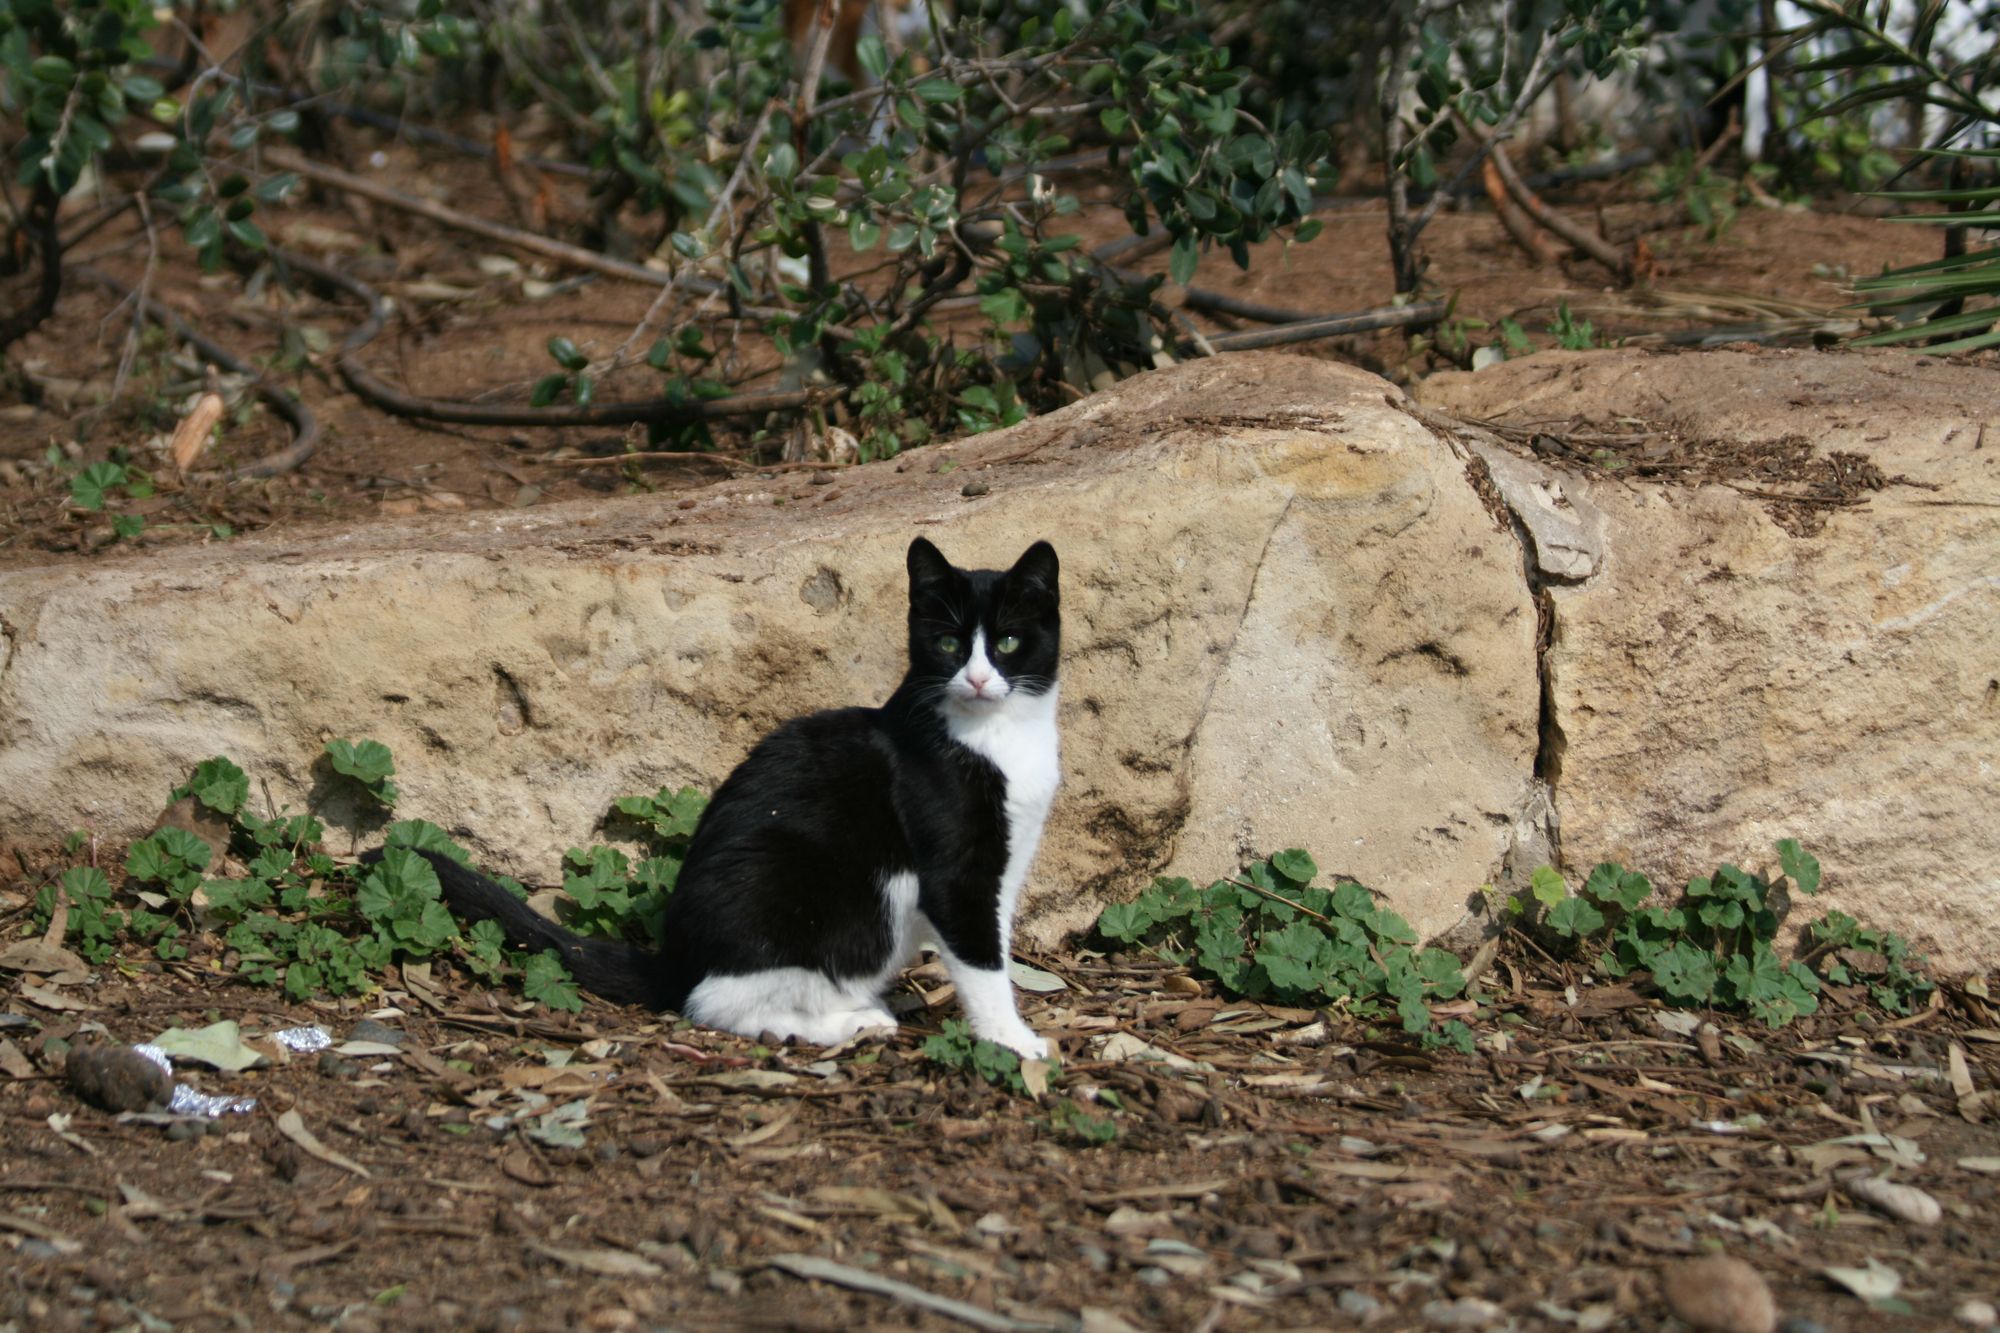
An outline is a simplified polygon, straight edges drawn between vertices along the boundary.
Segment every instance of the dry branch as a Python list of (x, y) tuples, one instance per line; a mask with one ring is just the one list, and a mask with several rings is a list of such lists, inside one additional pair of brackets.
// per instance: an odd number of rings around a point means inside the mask
[(1386, 307), (1356, 313), (1318, 317), (1265, 330), (1210, 336), (1208, 341), (1216, 352), (1243, 351), (1379, 329), (1425, 327), (1443, 320), (1448, 304), (1441, 300), (1428, 300), (1407, 305)]
[(1557, 257), (1547, 246), (1532, 222), (1508, 195), (1498, 168), (1492, 159), (1503, 155), (1504, 147), (1496, 145), (1482, 167), (1482, 182), (1496, 215), (1511, 238), (1534, 266), (1538, 267), (1555, 261)]
[(150, 297), (143, 296), (108, 274), (89, 266), (77, 265), (73, 272), (109, 291), (122, 300), (132, 300), (142, 315), (161, 325), (193, 349), (208, 363), (249, 379), (251, 392), (293, 426), (292, 444), (247, 465), (191, 475), (197, 481), (228, 481), (276, 476), (295, 470), (315, 453), (321, 432), (315, 416), (305, 404), (262, 378), (258, 370), (221, 345), (199, 333), (177, 315)]
[[(264, 159), (274, 167), (294, 172), (303, 178), (409, 212), (445, 226), (470, 233), (579, 268), (617, 278), (655, 286), (666, 285), (671, 275), (616, 259), (571, 244), (483, 219), (314, 161), (288, 149), (270, 149)], [(720, 287), (710, 282), (706, 287), (684, 283), (697, 291)]]
[[(1622, 255), (1610, 243), (1551, 208), (1529, 189), (1519, 176), (1501, 143), (1496, 140), (1485, 140), (1492, 163), (1508, 196), (1537, 224), (1553, 233), (1577, 250), (1607, 267), (1622, 281), (1630, 281), (1633, 269), (1629, 256)], [(1476, 138), (1480, 137), (1479, 129), (1468, 121), (1465, 126)]]
[(430, 398), (408, 393), (388, 383), (360, 363), (355, 355), (381, 332), (387, 317), (387, 304), (371, 286), (335, 268), (298, 255), (279, 252), (281, 262), (324, 286), (331, 287), (363, 303), (368, 317), (345, 339), (336, 357), (336, 368), (352, 390), (367, 402), (397, 416), (467, 425), (552, 427), (645, 424), (677, 425), (815, 406), (845, 391), (838, 386), (817, 390), (761, 391), (703, 400), (654, 399), (542, 408)]

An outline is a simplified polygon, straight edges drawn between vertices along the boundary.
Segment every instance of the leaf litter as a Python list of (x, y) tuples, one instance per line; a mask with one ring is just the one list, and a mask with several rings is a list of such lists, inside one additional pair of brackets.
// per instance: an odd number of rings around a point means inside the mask
[[(1964, 1300), (1990, 1299), (2000, 1256), (2000, 1133), (1993, 1110), (1996, 1014), (1966, 993), (1894, 1025), (1838, 999), (1781, 1033), (1645, 1001), (1585, 1004), (1587, 979), (1505, 956), (1465, 1004), (1475, 1051), (1434, 1050), (1336, 1012), (1234, 1001), (1149, 958), (1085, 953), (1037, 963), (1063, 986), (1023, 996), (1029, 1021), (1062, 1038), (1063, 1060), (1018, 1062), (1019, 1092), (922, 1054), (952, 1009), (914, 1005), (897, 1035), (823, 1050), (762, 1045), (595, 1003), (577, 1015), (522, 1008), (442, 966), (359, 1001), (299, 1004), (213, 989), (193, 960), (152, 973), (102, 975), (89, 1014), (32, 1008), (27, 972), (0, 999), (14, 1058), (0, 1065), (1, 1237), (20, 1274), (7, 1316), (75, 1305), (80, 1254), (94, 1257), (90, 1289), (128, 1321), (194, 1319), (237, 1298), (228, 1273), (264, 1273), (272, 1327), (314, 1327), (395, 1289), (398, 1307), (449, 1323), (534, 1322), (843, 1328), (892, 1320), (922, 1327), (1160, 1329), (1292, 1326), (1668, 1328), (1668, 1267), (1718, 1247), (1762, 1276), (1783, 1314), (1843, 1327), (1867, 1301), (1941, 1325)], [(41, 1076), (90, 1033), (127, 1040), (232, 1023), (243, 1050), (296, 1023), (348, 1034), (317, 1056), (271, 1059), (207, 1078), (216, 1091), (259, 1098), (260, 1111), (182, 1133), (171, 1116), (115, 1123)], [(166, 1243), (182, 1258), (165, 1274), (153, 1250)]]

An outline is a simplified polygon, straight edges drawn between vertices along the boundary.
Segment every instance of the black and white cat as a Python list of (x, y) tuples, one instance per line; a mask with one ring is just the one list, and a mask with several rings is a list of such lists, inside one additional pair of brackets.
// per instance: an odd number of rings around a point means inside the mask
[(768, 1033), (824, 1046), (893, 1022), (882, 995), (923, 942), (935, 940), (974, 1033), (1031, 1058), (1047, 1055), (1049, 1045), (1020, 1019), (1006, 968), (1016, 907), (1059, 780), (1057, 712), (1060, 627), (1057, 554), (1046, 541), (1037, 542), (1006, 572), (959, 570), (921, 536), (909, 546), (909, 672), (885, 705), (814, 713), (783, 724), (759, 743), (718, 789), (698, 824), (664, 916), (663, 944), (657, 954), (624, 942), (582, 938), (539, 916), (501, 886), (438, 853), (428, 853), (450, 905), (469, 919), (495, 919), (518, 947), (558, 950), (583, 988), (611, 1000), (677, 1011), (698, 1023), (751, 1036)]

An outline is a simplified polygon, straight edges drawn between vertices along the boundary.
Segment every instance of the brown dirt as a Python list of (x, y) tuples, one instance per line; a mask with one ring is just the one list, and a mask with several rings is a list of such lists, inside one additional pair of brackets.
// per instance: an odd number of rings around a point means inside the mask
[[(928, 1063), (918, 1047), (946, 1014), (935, 974), (904, 985), (902, 1034), (835, 1055), (755, 1044), (593, 1002), (581, 1016), (548, 1015), (437, 968), (361, 1001), (296, 1004), (229, 980), (215, 941), (198, 939), (187, 963), (99, 968), (95, 984), (7, 985), (0, 1011), (0, 1242), (13, 1248), (0, 1314), (24, 1327), (888, 1328), (957, 1326), (898, 1300), (792, 1276), (782, 1256), (814, 1255), (1037, 1327), (1084, 1329), (1343, 1327), (1439, 1327), (1448, 1307), (1529, 1328), (1667, 1329), (1661, 1273), (1677, 1259), (1721, 1250), (1761, 1271), (1794, 1328), (1943, 1327), (1963, 1300), (1998, 1296), (2000, 1018), (1974, 995), (1890, 1022), (1837, 992), (1820, 1014), (1779, 1033), (1712, 1016), (1720, 1032), (1677, 1036), (1641, 996), (1509, 951), (1464, 1014), (1490, 1050), (1433, 1054), (1339, 1016), (1229, 1002), (1150, 961), (1083, 953), (1035, 959), (1074, 989), (1025, 1001), (1030, 1022), (1060, 1040), (1067, 1064), (1058, 1090), (1031, 1101)], [(109, 1040), (135, 1040), (231, 1017), (251, 1036), (316, 1022), (344, 1041), (365, 1016), (408, 1034), (400, 1055), (293, 1055), (287, 1064), (233, 1076), (183, 1066), (200, 1090), (257, 1097), (257, 1110), (208, 1124), (120, 1119), (81, 1103), (59, 1078), (63, 1049), (102, 1025)], [(1887, 1171), (1892, 1142), (1906, 1139), (1917, 1160), (1891, 1173), (1943, 1205), (1936, 1225), (1900, 1222), (1853, 1198), (1850, 1182)], [(1899, 1273), (1908, 1314), (1871, 1313), (1822, 1274), (1876, 1259)], [(586, 1105), (583, 1148), (550, 1147), (524, 1136), (535, 1103)], [(1117, 1125), (1116, 1141), (1092, 1147), (1060, 1123), (1066, 1097)], [(1097, 1056), (1119, 1033), (1191, 1063), (1181, 1068)], [(26, 906), (18, 890), (0, 926), (15, 938)], [(324, 1154), (280, 1130), (293, 1111)], [(1953, 1049), (1979, 1092), (1953, 1091)]]
[[(215, 540), (209, 525), (312, 528), (387, 513), (519, 506), (645, 489), (698, 488), (729, 473), (712, 463), (651, 460), (641, 472), (580, 461), (624, 451), (625, 434), (612, 428), (541, 430), (439, 426), (398, 419), (361, 403), (337, 381), (328, 349), (272, 372), (319, 414), (327, 440), (299, 473), (235, 486), (163, 483), (159, 495), (120, 507), (147, 519), (141, 545)], [(1512, 317), (1542, 346), (1559, 301), (1611, 340), (1832, 308), (1844, 298), (1830, 274), (1859, 274), (1928, 256), (1932, 237), (1858, 216), (1750, 209), (1713, 242), (1690, 230), (1653, 233), (1654, 272), (1645, 288), (1622, 291), (1589, 262), (1533, 269), (1485, 211), (1440, 214), (1426, 234), (1432, 284), (1457, 298), (1456, 316), (1489, 324)], [(479, 265), (505, 250), (386, 208), (322, 195), (264, 217), (273, 236), (346, 265), (387, 292), (405, 314), (367, 349), (366, 363), (410, 390), (431, 395), (524, 401), (531, 382), (552, 368), (544, 344), (560, 332), (600, 356), (624, 339), (655, 293), (617, 279), (572, 276), (525, 257), (521, 273), (493, 275)], [(0, 564), (40, 563), (103, 549), (114, 539), (107, 515), (70, 512), (66, 473), (121, 446), (146, 462), (144, 445), (170, 427), (197, 382), (189, 362), (175, 368), (157, 337), (144, 345), (124, 394), (106, 403), (131, 320), (103, 290), (73, 278), (55, 318), (15, 350), (28, 378), (11, 386), (0, 412)], [(1327, 211), (1324, 236), (1302, 247), (1265, 246), (1244, 274), (1221, 252), (1204, 257), (1195, 284), (1256, 301), (1319, 313), (1363, 309), (1384, 300), (1388, 265), (1380, 205), (1358, 201)], [(241, 354), (263, 363), (278, 352), (284, 329), (335, 347), (358, 320), (351, 304), (283, 293), (274, 282), (248, 297), (235, 275), (204, 276), (170, 235), (153, 280), (155, 295)], [(469, 214), (506, 220), (512, 214), (486, 168), (387, 144), (385, 166), (367, 173), (409, 192), (438, 194)], [(1440, 365), (1397, 333), (1301, 345), (1405, 379)], [(285, 427), (258, 406), (228, 425), (206, 464), (243, 463), (284, 445)], [(94, 235), (75, 256), (132, 283), (143, 274), (144, 236), (115, 224)], [(1078, 228), (1092, 244), (1123, 232), (1106, 182), (1079, 182), (1087, 206)], [(1619, 187), (1592, 187), (1557, 203), (1615, 226), (1642, 206), (1619, 202)], [(724, 377), (751, 387), (772, 385), (777, 367), (747, 343), (725, 356)], [(640, 365), (601, 385), (600, 399), (657, 393), (657, 377)], [(751, 446), (764, 423), (748, 422), (718, 433), (730, 448)], [(945, 327), (975, 337), (977, 314), (949, 314)], [(524, 295), (523, 275), (557, 288), (539, 300)], [(859, 274), (877, 261), (836, 255), (837, 266)], [(70, 457), (52, 468), (39, 463), (51, 448)], [(582, 213), (581, 193), (566, 200), (568, 216)], [(1133, 265), (1162, 272), (1163, 255)], [(1232, 322), (1196, 318), (1211, 333)]]
[[(958, 1326), (895, 1299), (795, 1277), (773, 1260), (815, 1254), (1031, 1325), (1095, 1330), (1360, 1326), (1414, 1328), (1491, 1303), (1520, 1327), (1668, 1328), (1660, 1275), (1674, 1260), (1720, 1248), (1760, 1269), (1795, 1328), (1942, 1327), (1965, 1298), (2000, 1299), (2000, 1181), (1959, 1162), (1999, 1157), (2000, 1018), (1975, 994), (1894, 1022), (1836, 996), (1819, 1016), (1775, 1034), (1724, 1019), (1706, 1044), (1664, 1029), (1639, 997), (1527, 957), (1502, 957), (1472, 1025), (1490, 1047), (1476, 1056), (1423, 1052), (1350, 1020), (1226, 1003), (1145, 962), (1078, 953), (1036, 960), (1075, 988), (1026, 1008), (1065, 1048), (1062, 1090), (1033, 1102), (929, 1065), (917, 1050), (942, 1015), (913, 987), (901, 1037), (821, 1061), (594, 1004), (579, 1018), (549, 1017), (449, 974), (353, 1003), (294, 1004), (233, 982), (209, 941), (184, 965), (102, 968), (94, 985), (0, 985), (0, 1237), (12, 1250), (0, 1315), (22, 1327), (833, 1328)], [(313, 532), (385, 512), (502, 507), (715, 481), (713, 465), (650, 464), (637, 480), (575, 459), (623, 448), (618, 432), (428, 428), (376, 413), (344, 391), (320, 352), (307, 369), (278, 371), (326, 423), (327, 441), (302, 472), (268, 482), (161, 488), (141, 544), (211, 541), (207, 523)], [(1531, 270), (1484, 213), (1442, 214), (1427, 237), (1432, 279), (1475, 319), (1516, 318), (1541, 342), (1559, 300), (1615, 338), (1767, 312), (1837, 305), (1841, 294), (1813, 268), (1858, 274), (1928, 256), (1926, 237), (1859, 217), (1747, 210), (1720, 240), (1655, 235), (1652, 291), (1684, 294), (1658, 314), (1587, 265)], [(421, 393), (523, 398), (558, 331), (602, 352), (636, 323), (652, 292), (602, 278), (537, 301), (476, 262), (498, 252), (392, 213), (321, 200), (269, 220), (275, 235), (302, 221), (352, 234), (366, 253), (348, 256), (409, 312), (368, 353), (371, 366)], [(73, 560), (107, 542), (104, 517), (71, 514), (59, 469), (25, 470), (52, 447), (88, 462), (168, 428), (192, 377), (147, 345), (128, 393), (102, 405), (130, 322), (102, 292), (74, 282), (55, 320), (17, 349), (37, 397), (1, 409), (0, 564)], [(193, 1071), (191, 1082), (259, 1098), (258, 1111), (202, 1129), (119, 1120), (79, 1102), (60, 1079), (63, 1049), (97, 1022), (118, 1042), (228, 1016), (254, 1034), (317, 1021), (343, 1039), (369, 1014), (409, 1034), (401, 1056), (291, 1062), (236, 1077)], [(1379, 209), (1330, 212), (1323, 238), (1238, 274), (1225, 256), (1205, 259), (1196, 285), (1315, 312), (1360, 309), (1383, 300), (1388, 268)], [(249, 356), (269, 357), (285, 324), (320, 330), (336, 346), (355, 318), (349, 307), (206, 279), (171, 245), (155, 278), (158, 295)], [(1943, 1204), (1936, 1226), (1899, 1222), (1852, 1198), (1849, 1180), (1887, 1168), (1867, 1145), (1828, 1142), (1874, 1130), (1914, 1143), (1923, 1160), (1893, 1171)], [(411, 190), (442, 184), (468, 212), (508, 216), (483, 171), (392, 147), (382, 176)], [(537, 1084), (550, 1105), (588, 1101), (584, 1148), (548, 1148), (511, 1123)], [(1876, 1258), (1900, 1274), (1907, 1315), (1871, 1311), (1821, 1274)], [(1431, 368), (1397, 335), (1309, 345), (1404, 378)], [(218, 461), (241, 462), (282, 445), (285, 431), (261, 409), (227, 428)], [(35, 876), (0, 849), (0, 938), (17, 938)], [(1121, 1031), (1197, 1064), (1188, 1070), (1099, 1058), (1102, 1038)], [(108, 229), (80, 255), (129, 280), (140, 276), (134, 237)], [(1116, 1142), (1093, 1148), (1056, 1122), (1065, 1095), (1117, 1124)], [(278, 1127), (287, 1110), (350, 1169), (311, 1155)], [(788, 1076), (757, 1092), (714, 1080), (751, 1070)], [(604, 386), (605, 398), (652, 391), (641, 370)], [(1123, 225), (1099, 206), (1082, 223), (1093, 242)], [(1960, 1097), (1949, 1075), (1956, 1046), (1979, 1093)], [(1592, 195), (1551, 200), (1588, 214)], [(1590, 445), (1576, 422), (1557, 442)]]

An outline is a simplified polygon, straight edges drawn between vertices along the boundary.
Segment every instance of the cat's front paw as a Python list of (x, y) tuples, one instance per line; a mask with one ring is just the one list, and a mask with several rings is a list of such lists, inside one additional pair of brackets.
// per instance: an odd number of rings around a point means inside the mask
[(986, 1039), (1008, 1048), (1024, 1059), (1047, 1059), (1050, 1052), (1050, 1043), (1023, 1023), (1017, 1023), (1002, 1032), (986, 1036)]

